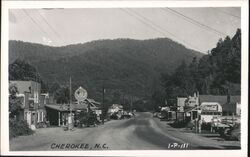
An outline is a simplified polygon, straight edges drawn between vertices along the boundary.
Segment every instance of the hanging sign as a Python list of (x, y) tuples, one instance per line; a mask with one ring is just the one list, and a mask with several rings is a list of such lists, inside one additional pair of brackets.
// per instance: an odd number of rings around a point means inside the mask
[(86, 90), (84, 88), (80, 87), (75, 91), (75, 95), (74, 93), (76, 99), (79, 101), (77, 102), (79, 102), (83, 101), (87, 99), (87, 95), (88, 95)]

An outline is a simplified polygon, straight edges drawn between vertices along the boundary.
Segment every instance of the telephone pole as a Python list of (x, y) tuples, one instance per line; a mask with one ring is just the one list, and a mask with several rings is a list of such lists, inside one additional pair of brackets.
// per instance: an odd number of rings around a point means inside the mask
[(73, 122), (72, 108), (71, 103), (72, 103), (71, 98), (71, 75), (70, 77), (70, 81), (69, 84), (70, 82), (69, 93), (69, 103), (70, 113), (68, 117), (68, 126), (69, 130), (73, 130), (74, 125)]
[(72, 110), (71, 105), (72, 101), (71, 100), (72, 91), (71, 86), (71, 75), (70, 78), (70, 83), (69, 96), (69, 102), (70, 114), (72, 114)]
[(102, 124), (104, 124), (104, 97), (105, 93), (104, 84), (104, 78), (102, 81)]

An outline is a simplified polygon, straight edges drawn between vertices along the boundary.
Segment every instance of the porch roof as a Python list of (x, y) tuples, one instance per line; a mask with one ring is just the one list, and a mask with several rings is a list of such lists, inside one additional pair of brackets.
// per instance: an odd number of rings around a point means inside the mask
[[(60, 112), (65, 111), (69, 111), (68, 108), (69, 108), (68, 104), (49, 104), (45, 105), (45, 106), (51, 109), (57, 110), (58, 111), (62, 111)], [(87, 109), (87, 106), (79, 104), (71, 104), (71, 110), (74, 111), (79, 110), (83, 110)], [(90, 106), (90, 109), (97, 109), (97, 107), (95, 106)]]

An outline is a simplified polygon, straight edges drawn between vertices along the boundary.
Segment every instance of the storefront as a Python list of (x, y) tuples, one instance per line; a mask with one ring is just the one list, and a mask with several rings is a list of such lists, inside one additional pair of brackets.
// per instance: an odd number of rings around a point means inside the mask
[(196, 119), (200, 117), (199, 116), (201, 112), (201, 111), (199, 107), (195, 107), (191, 109), (185, 111), (185, 120), (187, 121), (191, 121)]
[(218, 118), (222, 116), (222, 107), (219, 103), (215, 102), (203, 102), (203, 104), (202, 102), (200, 106), (201, 110), (201, 118), (205, 123), (209, 123), (211, 122), (213, 118)]

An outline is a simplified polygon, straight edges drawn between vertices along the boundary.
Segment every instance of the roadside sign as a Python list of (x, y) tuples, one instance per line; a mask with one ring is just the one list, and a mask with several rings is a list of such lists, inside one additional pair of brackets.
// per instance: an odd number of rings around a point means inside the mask
[(102, 110), (95, 110), (95, 113), (98, 115), (102, 114)]
[(87, 95), (88, 95), (86, 90), (80, 86), (75, 92), (74, 97), (75, 95), (75, 98), (79, 101), (77, 102), (85, 101), (83, 100), (87, 99)]

